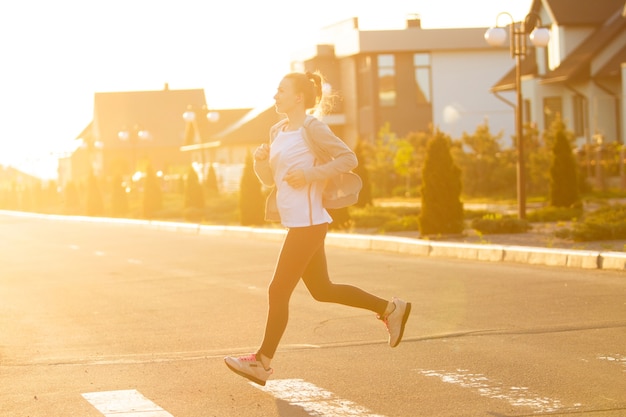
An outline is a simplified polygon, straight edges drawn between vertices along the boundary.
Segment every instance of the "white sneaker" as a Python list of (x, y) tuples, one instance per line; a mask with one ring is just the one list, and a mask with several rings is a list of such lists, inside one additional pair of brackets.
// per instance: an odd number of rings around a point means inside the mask
[(273, 368), (265, 369), (262, 363), (257, 359), (255, 354), (250, 354), (245, 356), (233, 357), (228, 356), (224, 358), (226, 365), (234, 372), (260, 385), (265, 386), (267, 379), (273, 374)]
[(386, 317), (379, 317), (386, 325), (389, 335), (389, 347), (397, 347), (402, 339), (406, 323), (408, 319), (411, 309), (411, 303), (408, 303), (400, 299), (393, 297), (392, 301), (396, 308)]

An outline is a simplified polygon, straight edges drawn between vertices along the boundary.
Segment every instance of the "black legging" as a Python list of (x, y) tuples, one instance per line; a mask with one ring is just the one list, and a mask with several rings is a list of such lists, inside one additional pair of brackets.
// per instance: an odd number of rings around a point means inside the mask
[(289, 307), (289, 299), (301, 277), (312, 296), (318, 301), (331, 302), (370, 310), (382, 316), (388, 304), (388, 301), (368, 293), (356, 287), (349, 285), (335, 284), (331, 282), (328, 275), (324, 244), (328, 223), (323, 224), (308, 227), (290, 228), (287, 232), (268, 291), (269, 301), (269, 307), (263, 343), (258, 352), (269, 358), (273, 358), (278, 345), (288, 323)]

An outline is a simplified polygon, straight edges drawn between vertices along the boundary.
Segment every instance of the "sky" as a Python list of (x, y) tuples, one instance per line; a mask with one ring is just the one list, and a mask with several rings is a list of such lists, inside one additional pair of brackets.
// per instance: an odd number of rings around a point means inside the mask
[[(293, 0), (232, 0), (216, 2), (203, 0), (3, 0), (0, 4), (0, 165), (12, 166), (43, 178), (56, 178), (57, 158), (70, 152), (76, 145), (75, 139), (92, 119), (94, 92), (161, 90), (167, 82), (171, 89), (204, 89), (209, 108), (245, 108), (270, 103), (281, 77), (290, 70), (289, 64), (297, 52), (312, 47), (322, 40), (322, 28), (352, 17), (358, 17), (360, 29), (402, 29), (409, 14), (420, 14), (423, 28), (478, 27), (494, 26), (499, 12), (508, 12), (518, 21), (530, 10), (531, 0), (319, 0), (312, 2)], [(503, 18), (500, 25), (511, 23)]]

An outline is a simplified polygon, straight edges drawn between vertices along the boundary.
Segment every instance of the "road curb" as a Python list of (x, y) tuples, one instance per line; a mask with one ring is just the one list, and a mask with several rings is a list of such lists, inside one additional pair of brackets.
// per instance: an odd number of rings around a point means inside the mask
[[(491, 262), (504, 262), (586, 269), (594, 269), (626, 271), (626, 253), (532, 247), (433, 241), (401, 237), (340, 233), (329, 233), (326, 239), (326, 245), (352, 249), (387, 252), (412, 255), (424, 257), (450, 258)], [(65, 221), (101, 223), (116, 225), (145, 227), (158, 230), (218, 236), (227, 235), (236, 235), (246, 239), (260, 239), (274, 241), (282, 241), (286, 231), (281, 229), (210, 225), (161, 221), (105, 218), (78, 216), (50, 215), (0, 210), (0, 214), (17, 217), (26, 217)]]

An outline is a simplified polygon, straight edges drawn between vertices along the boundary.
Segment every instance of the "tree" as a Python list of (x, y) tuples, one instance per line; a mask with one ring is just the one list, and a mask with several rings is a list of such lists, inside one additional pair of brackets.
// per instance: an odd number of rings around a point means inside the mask
[(577, 167), (568, 135), (565, 125), (558, 116), (552, 124), (547, 134), (553, 141), (552, 156), (552, 164), (550, 168), (550, 204), (555, 207), (569, 207), (579, 202), (577, 174)]
[(437, 129), (432, 132), (432, 137), (428, 143), (423, 171), (423, 184), (421, 189), (422, 199), (422, 205), (419, 220), (421, 235), (442, 234), (455, 234), (460, 233), (464, 230), (463, 215), (463, 206), (460, 200), (461, 188), (461, 174), (459, 169), (454, 163), (450, 151), (450, 145), (451, 139)]
[(95, 175), (91, 173), (88, 178), (87, 201), (87, 216), (99, 216), (103, 214), (104, 208), (103, 200), (98, 181)]
[(193, 167), (189, 167), (186, 179), (184, 206), (187, 210), (188, 208), (199, 209), (203, 209), (205, 205), (203, 191), (202, 187), (200, 184), (198, 176), (196, 172)]
[(365, 156), (363, 153), (363, 142), (359, 141), (355, 149), (355, 153), (359, 164), (353, 171), (361, 178), (363, 185), (359, 195), (357, 203), (355, 205), (358, 207), (364, 207), (372, 204), (371, 185), (369, 174), (368, 170), (365, 163)]
[(393, 165), (396, 173), (405, 178), (405, 197), (411, 197), (411, 178), (414, 172), (417, 168), (415, 150), (411, 143), (406, 139), (400, 139), (396, 143), (397, 147), (395, 155), (393, 159)]
[(208, 171), (207, 176), (205, 180), (205, 188), (208, 198), (217, 197), (219, 194), (219, 190), (217, 177), (216, 172), (212, 163), (210, 163)]
[(514, 152), (503, 150), (501, 146), (502, 132), (495, 135), (491, 133), (488, 122), (477, 126), (476, 132), (469, 134), (464, 132), (458, 144), (454, 150), (455, 157), (462, 171), (462, 181), (464, 194), (471, 196), (506, 196), (510, 191), (515, 189), (515, 159)]
[(148, 165), (146, 172), (143, 197), (143, 216), (147, 219), (152, 219), (155, 215), (162, 207), (162, 192), (159, 181), (152, 167)]
[(253, 166), (253, 159), (252, 155), (249, 151), (246, 156), (245, 163), (240, 185), (239, 203), (240, 215), (240, 223), (243, 225), (259, 225), (264, 223), (264, 213), (265, 201), (260, 182), (256, 176)]
[(69, 181), (66, 185), (64, 191), (64, 198), (66, 213), (69, 214), (77, 214), (78, 210), (80, 206), (80, 194), (76, 185), (74, 181)]
[(390, 129), (389, 123), (386, 123), (379, 131), (374, 145), (371, 149), (371, 156), (368, 160), (367, 168), (372, 175), (372, 195), (386, 197), (392, 195), (392, 190), (395, 185), (394, 170), (393, 162), (396, 150), (397, 137)]
[(125, 186), (122, 179), (121, 175), (118, 174), (114, 176), (112, 183), (112, 192), (111, 199), (112, 217), (123, 217), (127, 214), (128, 210), (128, 200)]

